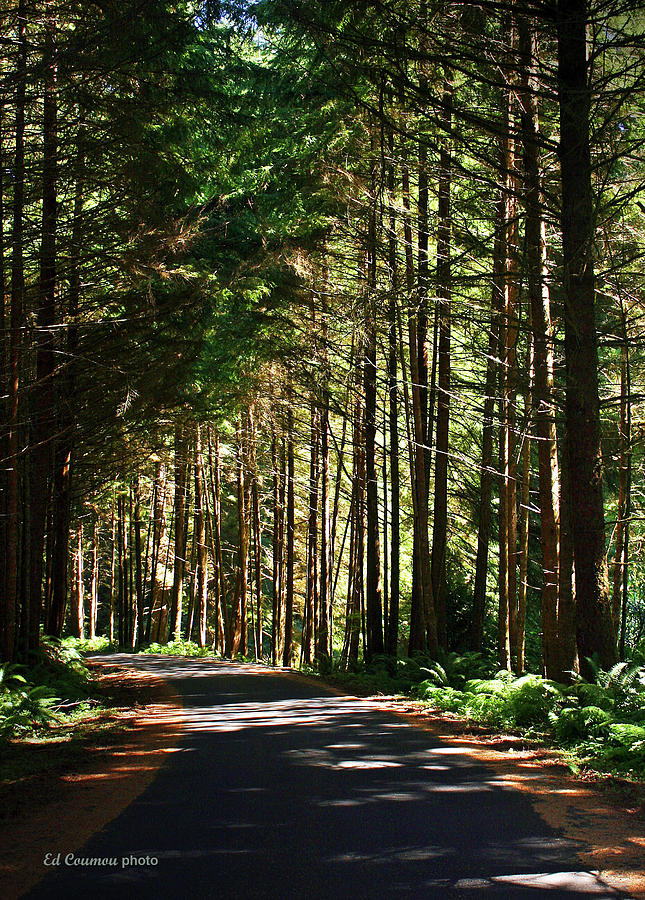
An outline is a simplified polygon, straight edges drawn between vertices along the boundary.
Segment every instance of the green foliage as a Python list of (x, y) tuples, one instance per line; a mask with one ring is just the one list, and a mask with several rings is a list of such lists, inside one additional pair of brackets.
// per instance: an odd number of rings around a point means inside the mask
[(76, 649), (48, 639), (42, 645), (31, 666), (5, 665), (0, 670), (0, 738), (4, 739), (28, 734), (45, 728), (54, 721), (58, 722), (96, 705), (97, 701), (91, 697), (93, 682), (90, 674)]
[(597, 738), (606, 736), (611, 716), (607, 711), (597, 706), (592, 705), (581, 707), (566, 707), (552, 717), (553, 732), (559, 743), (566, 744), (573, 744), (578, 743), (590, 737)]
[(72, 650), (79, 654), (111, 651), (116, 648), (110, 642), (109, 638), (105, 636), (100, 636), (93, 639), (81, 639), (69, 636), (61, 640), (61, 647), (67, 650)]
[(193, 641), (178, 640), (169, 642), (168, 644), (152, 643), (147, 647), (140, 650), (141, 653), (148, 654), (158, 654), (187, 657), (214, 658), (219, 657), (219, 654), (207, 647), (201, 648)]
[[(482, 724), (510, 731), (519, 730), (547, 741), (567, 746), (584, 763), (601, 770), (632, 774), (642, 777), (645, 773), (645, 668), (621, 663), (606, 671), (593, 664), (595, 681), (591, 683), (578, 679), (570, 686), (560, 685), (536, 675), (527, 675), (517, 678), (505, 670), (497, 673), (493, 678), (472, 678), (459, 687), (449, 678), (446, 667), (435, 663), (424, 670), (429, 677), (413, 688), (412, 694), (437, 709), (455, 713)], [(453, 660), (453, 671), (459, 672), (460, 660)]]

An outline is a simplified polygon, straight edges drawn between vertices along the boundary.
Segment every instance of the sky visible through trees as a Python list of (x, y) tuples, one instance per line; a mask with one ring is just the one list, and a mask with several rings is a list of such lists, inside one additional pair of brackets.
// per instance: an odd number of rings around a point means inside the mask
[(482, 3), (392, 0), (364, 3), (263, 0), (257, 3), (2, 0), (0, 84), (0, 326), (3, 381), (0, 427), (0, 657), (27, 662), (43, 636), (105, 637), (124, 650), (181, 640), (281, 665), (353, 668), (387, 658), (477, 653), (516, 673), (533, 672), (561, 682), (642, 654), (645, 638), (643, 265), (645, 217), (645, 15), (632, 0)]

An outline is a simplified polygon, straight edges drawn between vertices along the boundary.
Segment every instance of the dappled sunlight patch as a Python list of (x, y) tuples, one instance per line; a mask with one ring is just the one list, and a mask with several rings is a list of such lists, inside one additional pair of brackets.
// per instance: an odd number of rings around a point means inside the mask
[(347, 852), (330, 857), (330, 862), (343, 864), (368, 862), (379, 864), (389, 863), (394, 860), (405, 862), (418, 862), (427, 861), (454, 855), (456, 852), (455, 848), (436, 845), (430, 845), (421, 847), (393, 848), (389, 851), (380, 849), (378, 853)]

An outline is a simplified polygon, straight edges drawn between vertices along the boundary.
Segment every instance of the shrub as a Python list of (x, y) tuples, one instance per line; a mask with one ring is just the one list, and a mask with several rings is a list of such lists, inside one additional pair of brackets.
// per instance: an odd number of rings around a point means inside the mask
[(562, 743), (569, 744), (583, 741), (589, 737), (598, 738), (606, 735), (611, 717), (607, 711), (597, 706), (587, 706), (583, 707), (567, 707), (559, 711), (557, 715), (553, 715), (553, 728), (556, 739)]

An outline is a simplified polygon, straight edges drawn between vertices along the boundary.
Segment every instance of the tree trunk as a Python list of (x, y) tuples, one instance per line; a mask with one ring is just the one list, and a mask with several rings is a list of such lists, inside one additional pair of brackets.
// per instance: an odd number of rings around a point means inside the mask
[(17, 14), (17, 39), (18, 47), (16, 67), (15, 144), (12, 240), (10, 335), (9, 344), (9, 387), (7, 448), (6, 513), (7, 529), (5, 562), (6, 568), (6, 586), (3, 606), (1, 652), (2, 659), (12, 661), (15, 652), (18, 573), (18, 558), (20, 539), (19, 504), (20, 461), (19, 448), (19, 404), (21, 341), (24, 311), (23, 219), (24, 211), (25, 156), (25, 106), (27, 51), (26, 30), (26, 0), (19, 0)]
[(262, 534), (259, 495), (259, 478), (256, 457), (256, 427), (253, 415), (253, 410), (249, 413), (250, 435), (250, 449), (249, 453), (251, 473), (251, 497), (253, 521), (254, 569), (255, 598), (256, 610), (255, 632), (254, 636), (255, 644), (256, 660), (261, 659), (263, 654), (262, 601)]
[(311, 422), (310, 435), (309, 499), (307, 542), (307, 572), (305, 606), (303, 626), (302, 658), (305, 664), (310, 665), (313, 661), (316, 642), (316, 615), (318, 611), (318, 581), (317, 562), (318, 540), (318, 504), (319, 482), (319, 446), (320, 414), (313, 397), (310, 406), (310, 418)]
[(185, 569), (186, 545), (185, 514), (186, 505), (187, 459), (187, 440), (184, 426), (178, 424), (175, 428), (174, 443), (175, 467), (175, 477), (174, 515), (175, 523), (173, 580), (171, 598), (171, 608), (172, 638), (177, 641), (181, 640), (183, 578)]
[[(330, 459), (329, 436), (330, 432), (329, 415), (330, 392), (329, 388), (330, 374), (327, 309), (328, 276), (325, 268), (323, 278), (321, 321), (323, 365), (322, 378), (320, 420), (320, 458), (319, 465), (321, 486), (320, 561), (320, 572), (319, 605), (317, 621), (317, 633), (315, 637), (316, 656), (318, 660), (331, 656), (333, 631), (332, 626), (333, 592), (331, 586), (331, 573), (333, 558), (334, 521), (330, 522)], [(336, 498), (340, 483), (340, 473), (337, 474)], [(337, 513), (337, 505), (335, 497), (333, 520)]]
[(379, 525), (378, 508), (378, 488), (376, 464), (377, 404), (377, 363), (375, 307), (375, 298), (377, 271), (376, 248), (376, 182), (375, 167), (373, 166), (371, 180), (371, 196), (369, 212), (366, 261), (367, 275), (367, 287), (365, 301), (365, 351), (363, 365), (363, 384), (365, 408), (364, 430), (366, 491), (367, 497), (367, 545), (366, 568), (366, 661), (369, 662), (374, 655), (383, 653), (382, 593), (381, 587)]
[(212, 543), (215, 586), (216, 630), (216, 647), (229, 656), (231, 643), (230, 630), (225, 595), (225, 588), (221, 541), (220, 467), (219, 432), (215, 431), (214, 461), (210, 427), (208, 431), (209, 472), (212, 501), (212, 520), (210, 528)]
[(561, 680), (557, 626), (559, 567), (559, 482), (554, 399), (553, 346), (547, 264), (546, 230), (542, 211), (543, 207), (539, 152), (539, 128), (537, 98), (539, 88), (537, 39), (533, 28), (525, 17), (518, 17), (520, 50), (522, 65), (522, 124), (526, 219), (525, 232), (528, 290), (533, 339), (535, 372), (533, 401), (538, 457), (542, 567), (542, 618), (544, 671), (547, 677)]
[(138, 649), (144, 635), (144, 592), (142, 562), (141, 519), (141, 492), (139, 475), (137, 474), (134, 480), (134, 518), (135, 586), (136, 608), (136, 622), (133, 628), (133, 649)]
[[(431, 569), (433, 595), (437, 605), (437, 626), (439, 643), (445, 648), (447, 644), (447, 629), (445, 604), (446, 584), (446, 560), (448, 513), (448, 474), (451, 356), (451, 212), (450, 203), (451, 181), (451, 155), (449, 137), (445, 137), (440, 154), (437, 248), (437, 288), (439, 333), (438, 356), (438, 401), (435, 449), (435, 472)], [(451, 125), (452, 88), (447, 80), (444, 90), (442, 102), (442, 127), (448, 136)]]
[(590, 672), (586, 659), (597, 653), (602, 667), (609, 669), (617, 660), (616, 638), (611, 613), (605, 545), (600, 414), (598, 383), (599, 364), (595, 318), (595, 295), (594, 254), (595, 218), (592, 191), (589, 134), (591, 91), (588, 79), (587, 44), (587, 0), (558, 0), (558, 94), (560, 113), (560, 152), (562, 195), (561, 222), (563, 247), (565, 310), (566, 405), (571, 487), (571, 511), (576, 581), (576, 624), (578, 648), (583, 674)]
[(201, 429), (197, 424), (194, 474), (195, 482), (195, 537), (197, 561), (197, 580), (196, 589), (198, 624), (198, 643), (201, 648), (206, 647), (207, 606), (208, 596), (207, 552), (203, 503), (204, 489)]
[(272, 664), (276, 666), (280, 657), (281, 644), (280, 639), (281, 624), (282, 569), (283, 547), (282, 537), (283, 531), (283, 511), (281, 481), (281, 469), (278, 451), (278, 438), (275, 424), (273, 423), (271, 451), (273, 475), (273, 512), (272, 571)]
[(73, 635), (80, 639), (84, 640), (85, 635), (84, 626), (85, 615), (84, 610), (84, 579), (83, 556), (83, 527), (80, 523), (77, 530), (77, 543), (74, 558), (74, 601), (72, 621)]
[(294, 584), (295, 520), (295, 468), (292, 396), (291, 389), (288, 393), (287, 424), (287, 509), (286, 514), (287, 526), (286, 561), (285, 625), (284, 640), (283, 665), (287, 667), (292, 665), (293, 643)]
[(52, 459), (53, 380), (54, 364), (54, 328), (56, 321), (56, 248), (57, 202), (56, 186), (57, 170), (57, 92), (56, 83), (55, 24), (52, 1), (48, 0), (45, 12), (43, 131), (42, 219), (41, 234), (39, 300), (36, 316), (37, 327), (36, 366), (37, 389), (33, 395), (31, 406), (31, 450), (29, 462), (30, 524), (30, 566), (28, 616), (28, 650), (36, 650), (39, 643), (40, 623), (42, 608), (44, 543)]
[(99, 523), (98, 514), (95, 510), (94, 517), (94, 522), (92, 540), (92, 563), (91, 578), (90, 601), (89, 634), (90, 640), (96, 639), (96, 633), (98, 610), (99, 565), (98, 543), (99, 541)]
[[(390, 206), (388, 241), (389, 286), (388, 321), (387, 392), (388, 394), (389, 456), (391, 509), (390, 564), (390, 594), (385, 649), (390, 656), (397, 657), (398, 644), (400, 593), (400, 487), (398, 415), (399, 411), (398, 392), (397, 341), (397, 306), (398, 280), (395, 196), (395, 175), (393, 162), (388, 168), (388, 186)], [(394, 140), (392, 134), (389, 138), (390, 159), (394, 160)]]

